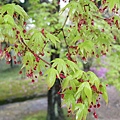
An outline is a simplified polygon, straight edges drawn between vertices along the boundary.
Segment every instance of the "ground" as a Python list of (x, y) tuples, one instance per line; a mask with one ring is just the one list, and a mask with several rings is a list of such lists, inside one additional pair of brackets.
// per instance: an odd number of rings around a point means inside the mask
[(104, 120), (120, 120), (120, 92), (118, 92), (115, 88), (111, 86), (112, 87), (108, 87), (109, 102), (110, 103), (106, 106), (104, 102), (102, 102), (102, 105), (100, 110), (99, 111), (99, 117)]
[(47, 99), (45, 96), (45, 98), (30, 100), (23, 102), (16, 103), (5, 105), (0, 106), (0, 120), (22, 120), (22, 117), (28, 114), (34, 113), (44, 109), (47, 109)]
[[(116, 88), (112, 86), (108, 86), (107, 88), (109, 100), (109, 102), (107, 106), (106, 104), (103, 100), (102, 98), (100, 102), (101, 102), (101, 106), (98, 110), (97, 108), (98, 120), (120, 120), (120, 92), (119, 92), (115, 89)], [(93, 120), (94, 119), (90, 114), (90, 119), (88, 120)]]
[[(0, 120), (22, 120), (22, 116), (37, 112), (37, 111), (42, 110), (46, 110), (47, 108), (47, 99), (46, 97), (44, 98), (31, 100), (23, 102), (16, 103), (5, 105), (0, 106)], [(109, 86), (107, 87), (109, 98), (109, 104), (106, 106), (105, 102), (102, 99), (101, 102), (101, 107), (97, 110), (98, 118), (99, 116), (98, 120), (120, 120), (120, 92), (118, 92), (113, 86)], [(91, 116), (93, 115), (89, 115), (89, 116), (88, 120), (93, 120), (95, 119)]]

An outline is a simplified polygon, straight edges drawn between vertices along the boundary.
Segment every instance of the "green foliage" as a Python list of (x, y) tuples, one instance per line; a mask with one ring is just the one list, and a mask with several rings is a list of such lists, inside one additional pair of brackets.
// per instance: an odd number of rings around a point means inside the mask
[(56, 79), (56, 75), (57, 77), (59, 75), (56, 69), (52, 68), (51, 68), (47, 70), (45, 74), (46, 76), (47, 74), (47, 78), (46, 78), (49, 90), (54, 84)]
[(56, 47), (56, 42), (60, 42), (58, 38), (55, 36), (49, 33), (47, 33), (46, 36)]
[(64, 60), (59, 58), (57, 58), (51, 62), (53, 62), (53, 63), (52, 67), (57, 67), (58, 72), (59, 74), (63, 71), (66, 76), (67, 74), (67, 68), (66, 64)]
[[(102, 12), (93, 1), (87, 0), (70, 1), (61, 11), (62, 14), (67, 8), (68, 10), (68, 14), (64, 21), (61, 26), (61, 20), (59, 23), (58, 20), (57, 5), (54, 6), (54, 1), (51, 6), (51, 4), (42, 3), (44, 4), (36, 4), (39, 2), (36, 0), (35, 2), (29, 1), (34, 4), (34, 11), (30, 11), (30, 15), (35, 22), (36, 27), (30, 30), (26, 30), (26, 20), (28, 16), (24, 10), (20, 6), (13, 4), (8, 4), (4, 6), (0, 9), (0, 23), (1, 41), (9, 42), (11, 45), (2, 53), (9, 61), (9, 53), (8, 53), (10, 49), (14, 49), (16, 55), (21, 55), (23, 64), (22, 70), (26, 66), (26, 75), (34, 80), (39, 76), (34, 76), (35, 73), (39, 73), (40, 75), (45, 74), (49, 90), (54, 84), (57, 78), (60, 79), (62, 92), (59, 94), (63, 95), (63, 101), (72, 112), (76, 114), (76, 120), (81, 120), (86, 118), (90, 105), (96, 105), (96, 101), (101, 93), (106, 102), (108, 102), (108, 98), (106, 90), (106, 85), (103, 84), (94, 73), (89, 71), (87, 72), (81, 71), (79, 65), (80, 61), (86, 62), (90, 57), (94, 57), (98, 58), (99, 56), (104, 55), (111, 49), (111, 45), (116, 43), (116, 35), (113, 31), (115, 30), (119, 33), (118, 17), (106, 19), (103, 16), (104, 12), (104, 8), (102, 8)], [(56, 58), (52, 61), (48, 62), (49, 61), (44, 60), (44, 56), (49, 53), (51, 44), (54, 48), (55, 52), (61, 54), (61, 45), (63, 50), (67, 53), (60, 58)], [(112, 8), (114, 3), (112, 0), (109, 0), (109, 3), (105, 3), (108, 7), (110, 3), (110, 8)], [(72, 25), (66, 25), (68, 18)], [(42, 69), (44, 69), (47, 68), (47, 72), (43, 73)], [(118, 0), (116, 0), (116, 4), (118, 4)], [(42, 9), (39, 10), (38, 7)], [(11, 11), (9, 10), (11, 7)], [(60, 16), (62, 19), (62, 15)]]
[(120, 6), (120, 1), (118, 0), (113, 0), (115, 1), (110, 0), (106, 0), (109, 2), (109, 6), (111, 10), (114, 6), (116, 4), (119, 9)]

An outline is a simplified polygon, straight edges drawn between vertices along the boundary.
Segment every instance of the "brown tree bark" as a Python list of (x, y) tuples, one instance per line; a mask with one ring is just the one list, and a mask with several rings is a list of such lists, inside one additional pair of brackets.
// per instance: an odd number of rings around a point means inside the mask
[[(62, 108), (61, 107), (61, 97), (59, 93), (58, 95), (58, 91), (59, 91), (61, 87), (60, 80), (58, 79), (56, 79), (56, 81), (54, 85), (48, 92), (48, 103), (47, 116), (47, 120), (65, 120), (65, 119)], [(55, 58), (59, 58), (59, 54), (57, 54), (57, 53), (57, 49), (53, 46), (51, 46), (51, 49), (54, 49), (56, 52), (55, 54), (54, 52), (51, 56), (51, 60), (54, 60)]]

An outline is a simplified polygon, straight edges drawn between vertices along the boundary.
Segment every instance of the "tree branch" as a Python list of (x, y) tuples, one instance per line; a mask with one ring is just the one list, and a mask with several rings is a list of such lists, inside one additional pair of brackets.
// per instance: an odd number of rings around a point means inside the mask
[[(29, 48), (23, 40), (21, 37), (21, 42), (23, 43), (25, 47), (27, 47), (30, 52), (34, 55), (35, 55), (34, 51)], [(43, 59), (38, 55), (37, 56), (38, 58), (51, 67), (51, 64), (46, 61)]]
[(64, 38), (65, 43), (69, 54), (70, 54), (69, 46), (68, 46), (65, 34), (63, 28), (62, 31)]

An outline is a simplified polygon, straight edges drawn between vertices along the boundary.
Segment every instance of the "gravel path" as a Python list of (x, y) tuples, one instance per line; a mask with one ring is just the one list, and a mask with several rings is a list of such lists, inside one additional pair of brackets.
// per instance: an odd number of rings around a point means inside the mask
[(47, 98), (43, 98), (39, 99), (29, 100), (28, 101), (16, 103), (4, 105), (2, 106), (0, 106), (0, 120), (21, 120), (21, 116), (24, 116), (28, 114), (36, 112), (40, 110), (47, 109)]
[[(108, 94), (109, 100), (109, 102), (107, 106), (106, 104), (103, 100), (102, 98), (100, 102), (101, 103), (101, 107), (98, 109), (96, 109), (96, 112), (98, 116), (98, 119), (96, 120), (120, 120), (120, 92), (119, 92), (114, 88), (116, 87), (111, 86), (107, 87)], [(93, 115), (90, 115), (90, 118), (87, 120), (94, 120)]]
[(105, 102), (101, 101), (101, 107), (98, 111), (98, 113), (100, 120), (120, 120), (120, 92), (119, 92), (112, 86), (111, 86), (106, 89), (108, 90), (109, 102), (107, 106), (106, 106)]
[[(0, 120), (22, 120), (21, 116), (24, 116), (31, 113), (38, 112), (40, 110), (46, 110), (47, 108), (47, 98), (43, 98), (39, 99), (36, 99), (23, 102), (16, 103), (4, 105), (0, 106)], [(120, 92), (119, 92), (112, 86), (108, 86), (110, 87), (107, 87), (109, 98), (109, 104), (106, 106), (105, 102), (102, 99), (101, 102), (101, 107), (97, 110), (96, 111), (98, 115), (99, 119), (97, 120), (120, 120)], [(94, 118), (90, 115), (88, 120), (94, 120)]]

